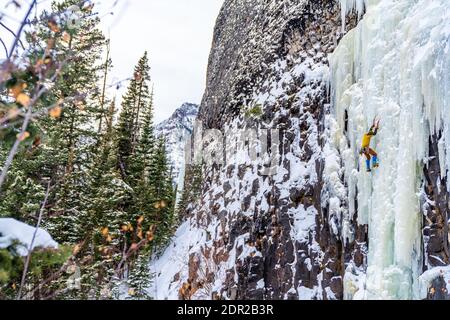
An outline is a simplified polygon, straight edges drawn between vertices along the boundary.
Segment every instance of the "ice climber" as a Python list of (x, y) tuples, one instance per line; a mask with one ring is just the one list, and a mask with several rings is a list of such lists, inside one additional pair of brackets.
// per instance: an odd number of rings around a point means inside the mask
[(374, 121), (374, 123), (371, 127), (367, 133), (365, 133), (362, 139), (362, 146), (360, 151), (360, 155), (365, 155), (366, 159), (366, 164), (367, 172), (371, 172), (371, 158), (372, 160), (372, 164), (373, 168), (377, 168), (379, 166), (377, 153), (371, 148), (370, 147), (371, 138), (376, 135), (379, 127), (379, 121)]

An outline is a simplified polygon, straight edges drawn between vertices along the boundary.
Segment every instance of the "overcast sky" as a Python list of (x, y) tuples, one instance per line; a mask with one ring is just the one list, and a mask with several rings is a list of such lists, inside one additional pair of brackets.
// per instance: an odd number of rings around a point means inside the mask
[[(155, 91), (155, 122), (159, 122), (170, 116), (174, 110), (184, 102), (200, 103), (205, 86), (206, 70), (215, 21), (224, 0), (119, 0), (113, 10), (115, 15), (107, 15), (115, 1), (111, 0), (101, 0), (97, 6), (103, 21), (101, 26), (106, 36), (111, 38), (111, 51), (114, 68), (110, 80), (115, 81), (130, 77), (133, 73), (133, 68), (139, 58), (146, 49), (149, 53), (151, 68), (151, 74)], [(20, 18), (24, 12), (14, 12), (11, 7), (6, 12), (14, 17)], [(41, 7), (49, 4), (50, 0), (40, 0)], [(7, 37), (4, 30), (0, 30), (2, 38)], [(13, 18), (9, 18), (9, 22), (14, 24)], [(30, 1), (20, 0), (22, 4)], [(4, 17), (4, 21), (8, 21), (8, 17)], [(9, 0), (1, 0), (2, 3)], [(0, 10), (4, 11), (1, 5)], [(0, 57), (4, 56), (3, 52)]]

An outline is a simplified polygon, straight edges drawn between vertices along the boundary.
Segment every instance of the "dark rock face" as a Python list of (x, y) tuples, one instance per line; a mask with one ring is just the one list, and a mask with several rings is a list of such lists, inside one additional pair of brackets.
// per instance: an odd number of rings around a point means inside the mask
[(443, 277), (437, 277), (431, 284), (431, 286), (427, 296), (428, 301), (429, 300), (450, 300), (450, 295), (448, 291), (447, 290), (447, 285)]
[[(439, 154), (438, 145), (440, 136), (434, 134), (429, 141), (429, 162), (424, 168), (424, 174), (425, 178), (424, 185), (424, 189), (426, 197), (422, 206), (424, 213), (423, 226), (424, 256), (424, 271), (436, 267), (445, 266), (450, 264), (449, 241), (449, 193), (446, 186), (446, 182), (447, 176), (442, 178), (439, 160)], [(446, 288), (446, 284), (444, 279), (441, 277), (432, 282), (428, 296), (428, 299), (437, 300), (445, 299), (450, 301), (450, 295)]]
[(448, 192), (446, 186), (446, 177), (441, 178), (441, 171), (439, 161), (438, 141), (440, 137), (435, 136), (430, 137), (429, 148), (429, 163), (424, 169), (424, 173), (426, 181), (424, 186), (428, 201), (424, 205), (425, 210), (424, 215), (424, 227), (423, 231), (425, 246), (425, 261), (430, 267), (442, 266), (450, 264), (449, 257), (450, 257), (448, 239), (448, 221), (449, 203)]
[[(200, 115), (208, 128), (221, 128), (223, 124), (232, 119), (239, 113), (240, 108), (250, 102), (253, 90), (261, 85), (270, 64), (281, 56), (296, 55), (302, 52), (312, 56), (321, 51), (323, 57), (334, 50), (340, 36), (340, 29), (336, 27), (340, 22), (338, 2), (334, 0), (271, 0), (259, 2), (251, 0), (238, 1), (234, 0), (225, 0), (216, 23), (207, 76), (207, 85), (201, 106)], [(303, 78), (299, 77), (296, 81), (298, 85), (290, 88), (293, 93), (301, 83)], [(270, 118), (274, 110), (266, 110)], [(348, 20), (350, 28), (356, 24)], [(318, 41), (322, 46), (317, 48)]]
[[(226, 276), (220, 288), (210, 293), (212, 297), (234, 299), (343, 299), (343, 279), (346, 263), (354, 259), (357, 266), (364, 264), (367, 228), (355, 226), (358, 237), (345, 248), (339, 232), (335, 233), (330, 227), (327, 200), (323, 198), (322, 182), (323, 160), (321, 152), (324, 116), (329, 102), (327, 83), (317, 70), (328, 70), (327, 54), (334, 50), (341, 36), (340, 10), (336, 1), (271, 1), (261, 2), (247, 1), (226, 1), (217, 21), (209, 65), (207, 85), (199, 115), (206, 128), (225, 129), (237, 121), (239, 128), (253, 128), (261, 124), (281, 130), (280, 167), (285, 173), (274, 176), (258, 176), (255, 165), (243, 165), (232, 163), (220, 169), (205, 169), (202, 195), (192, 211), (199, 228), (206, 228), (205, 221), (210, 225), (220, 216), (218, 226), (221, 235), (215, 237), (212, 245), (205, 245), (211, 252), (211, 257), (222, 256), (225, 251), (235, 255), (233, 267), (225, 270)], [(262, 102), (262, 114), (259, 119), (243, 116), (247, 105), (255, 105), (255, 95), (269, 93), (273, 84), (280, 84), (282, 93), (278, 99)], [(199, 280), (190, 277), (184, 287), (199, 287)], [(352, 27), (357, 23), (354, 17), (348, 19), (347, 26)], [(202, 269), (201, 264), (190, 264), (196, 273)], [(206, 266), (211, 260), (224, 261), (219, 258), (203, 259)], [(194, 298), (197, 290), (193, 290), (189, 296)], [(222, 198), (225, 202), (221, 204), (216, 200)], [(283, 77), (288, 77), (289, 81), (282, 81)], [(300, 173), (304, 166), (306, 173)], [(214, 278), (213, 274), (204, 278)]]

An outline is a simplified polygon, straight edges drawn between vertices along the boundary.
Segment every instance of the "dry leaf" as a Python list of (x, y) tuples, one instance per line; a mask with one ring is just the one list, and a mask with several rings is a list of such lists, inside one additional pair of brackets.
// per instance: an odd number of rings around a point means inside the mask
[(109, 228), (107, 227), (101, 229), (101, 234), (105, 237), (107, 237), (109, 233)]
[(60, 117), (62, 113), (62, 108), (59, 106), (52, 108), (49, 112), (49, 114), (51, 117), (55, 119)]
[(9, 91), (9, 95), (15, 98), (17, 98), (23, 91), (27, 86), (26, 83), (17, 83), (17, 84), (10, 88)]
[(55, 32), (59, 32), (60, 30), (60, 29), (56, 22), (52, 20), (51, 19), (48, 23), (48, 25), (51, 31)]
[(81, 245), (78, 244), (74, 246), (73, 251), (73, 255), (77, 255), (80, 251), (81, 249)]
[(17, 139), (20, 141), (24, 141), (25, 140), (29, 137), (30, 137), (30, 133), (26, 131), (24, 133), (20, 134), (17, 135)]
[(137, 224), (142, 224), (142, 223), (144, 220), (144, 216), (140, 216), (137, 221), (139, 223)]
[(16, 98), (16, 102), (17, 102), (24, 106), (24, 107), (28, 107), (29, 106), (31, 101), (30, 97), (26, 94), (24, 93), (20, 93)]
[(20, 113), (20, 110), (17, 108), (13, 108), (9, 110), (8, 111), (8, 119), (13, 119), (17, 117)]
[(67, 32), (64, 31), (62, 35), (62, 37), (63, 41), (69, 43), (71, 39), (71, 35)]
[(135, 289), (131, 288), (128, 290), (128, 294), (131, 296), (134, 296), (135, 294)]

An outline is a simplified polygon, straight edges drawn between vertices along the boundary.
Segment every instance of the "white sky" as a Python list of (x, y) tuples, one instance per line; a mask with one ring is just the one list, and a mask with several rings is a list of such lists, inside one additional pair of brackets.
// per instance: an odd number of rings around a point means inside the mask
[[(112, 82), (130, 77), (133, 73), (134, 66), (146, 49), (149, 53), (152, 79), (155, 91), (155, 122), (157, 123), (167, 118), (184, 102), (200, 103), (205, 88), (207, 63), (212, 40), (214, 23), (224, 0), (119, 0), (117, 5), (113, 8), (114, 15), (107, 15), (115, 1), (111, 0), (96, 1), (103, 21), (101, 26), (106, 36), (111, 38), (111, 56), (114, 67), (109, 81)], [(17, 12), (10, 6), (6, 12), (18, 20), (24, 14), (23, 10)], [(5, 17), (2, 21), (7, 22), (15, 27), (14, 18)], [(0, 37), (8, 39), (8, 35), (0, 28)], [(41, 7), (48, 5), (49, 0), (40, 0)], [(0, 58), (4, 57), (4, 50), (0, 48)], [(31, 0), (18, 0), (23, 4)], [(0, 0), (1, 3), (6, 3), (10, 0)], [(4, 12), (4, 8), (0, 4), (0, 10)]]

